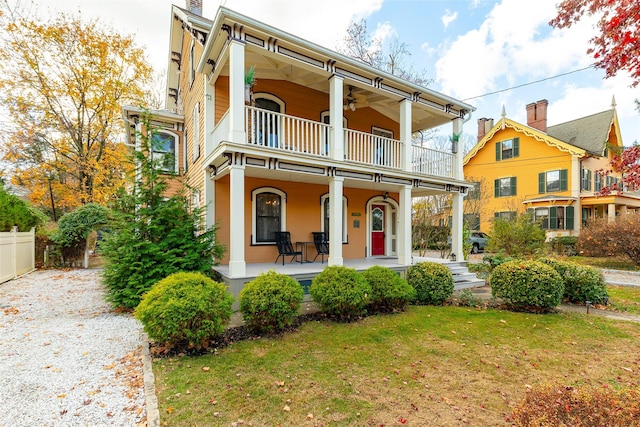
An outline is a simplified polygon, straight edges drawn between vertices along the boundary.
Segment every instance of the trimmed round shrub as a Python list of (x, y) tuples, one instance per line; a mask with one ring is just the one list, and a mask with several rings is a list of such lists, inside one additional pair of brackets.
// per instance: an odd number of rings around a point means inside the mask
[(501, 298), (508, 304), (515, 307), (525, 308), (552, 309), (561, 303), (564, 290), (563, 278), (550, 266), (537, 261), (520, 261), (516, 260), (504, 263), (496, 267), (489, 278), (493, 296)]
[(407, 281), (416, 291), (415, 303), (421, 305), (440, 305), (452, 295), (454, 290), (454, 283), (452, 274), (448, 267), (443, 264), (432, 262), (422, 262), (409, 267), (407, 271)]
[(371, 287), (372, 291), (370, 299), (369, 306), (372, 310), (382, 312), (404, 311), (406, 305), (414, 299), (416, 293), (414, 288), (410, 286), (406, 280), (402, 278), (394, 271), (388, 268), (380, 266), (373, 266), (362, 273), (364, 277)]
[(248, 327), (257, 332), (278, 332), (292, 325), (299, 313), (304, 294), (302, 286), (293, 278), (284, 274), (279, 274), (274, 271), (270, 271), (257, 277), (246, 285), (239, 294), (240, 304), (240, 310)]
[(603, 304), (607, 302), (608, 298), (608, 293), (606, 287), (606, 283), (601, 272), (595, 268), (590, 266), (585, 266), (574, 263), (551, 258), (542, 258), (539, 261), (551, 266), (560, 274), (563, 279), (565, 288), (563, 296), (570, 302), (583, 304), (587, 301), (596, 304)]
[(366, 307), (369, 302), (372, 292), (371, 288), (364, 276), (353, 269), (342, 266), (328, 266), (314, 278), (310, 287), (309, 292), (312, 298), (318, 305), (321, 311), (332, 317), (346, 320), (366, 313)]
[(234, 299), (224, 284), (216, 282), (199, 272), (179, 272), (170, 275), (156, 283), (142, 298), (140, 303), (135, 310), (135, 317), (141, 321), (149, 337), (156, 341), (165, 343), (171, 347), (180, 347), (200, 349), (205, 348), (209, 340), (221, 336), (230, 320)]

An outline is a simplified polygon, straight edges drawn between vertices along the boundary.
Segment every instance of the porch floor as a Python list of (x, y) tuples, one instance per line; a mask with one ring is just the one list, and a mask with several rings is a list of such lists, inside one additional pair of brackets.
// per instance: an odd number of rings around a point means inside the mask
[[(324, 263), (321, 263), (319, 258), (314, 262), (303, 263), (297, 262), (288, 262), (292, 258), (288, 256), (283, 266), (281, 259), (276, 263), (258, 263), (246, 264), (246, 278), (252, 278), (256, 277), (262, 273), (272, 270), (282, 274), (293, 275), (303, 275), (316, 274), (322, 271), (328, 265), (326, 257)], [(375, 265), (387, 267), (392, 269), (406, 267), (398, 262), (397, 257), (368, 257), (370, 258), (352, 259), (345, 259), (342, 265), (361, 271)], [(447, 264), (449, 260), (438, 258), (414, 257), (413, 258), (413, 264), (421, 262), (437, 262)], [(220, 265), (213, 268), (226, 278), (229, 277), (229, 265)]]

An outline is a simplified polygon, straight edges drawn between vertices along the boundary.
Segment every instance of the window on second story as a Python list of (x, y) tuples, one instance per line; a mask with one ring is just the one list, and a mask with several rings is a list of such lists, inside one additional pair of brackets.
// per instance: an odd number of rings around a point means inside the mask
[(602, 184), (602, 177), (600, 174), (596, 173), (594, 177), (594, 191), (598, 192), (602, 189), (603, 185)]
[(517, 217), (517, 213), (514, 211), (503, 211), (499, 212), (495, 212), (494, 215), (494, 219), (500, 219), (508, 221), (514, 221)]
[(517, 193), (516, 189), (516, 185), (517, 177), (508, 177), (504, 178), (499, 178), (494, 181), (494, 197), (500, 197), (515, 196)]
[(502, 141), (496, 143), (496, 161), (504, 160), (514, 158), (519, 156), (519, 138), (514, 138)]
[(190, 86), (192, 85), (195, 79), (195, 44), (192, 40), (190, 47), (189, 56), (189, 82)]
[(592, 189), (592, 174), (591, 170), (586, 169), (582, 169), (581, 172), (581, 189), (584, 191), (591, 191)]
[(176, 161), (177, 157), (176, 152), (177, 139), (176, 135), (161, 131), (152, 135), (152, 157), (155, 167), (164, 172), (171, 173), (175, 173), (177, 169)]
[[(620, 178), (608, 176), (606, 176), (606, 186), (609, 187), (616, 186), (616, 188), (619, 187)], [(622, 190), (622, 188), (618, 188), (621, 190)]]
[(565, 169), (559, 170), (550, 171), (539, 173), (539, 194), (545, 193), (562, 191), (566, 191), (568, 188), (568, 171)]

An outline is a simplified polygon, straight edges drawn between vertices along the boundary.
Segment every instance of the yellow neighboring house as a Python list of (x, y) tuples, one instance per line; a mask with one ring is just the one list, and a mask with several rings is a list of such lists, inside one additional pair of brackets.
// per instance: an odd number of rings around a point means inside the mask
[[(536, 218), (547, 231), (547, 238), (579, 235), (580, 228), (594, 218), (607, 217), (611, 218), (640, 208), (640, 197), (636, 194), (614, 194), (604, 197), (596, 195), (603, 186), (619, 182), (620, 174), (612, 173), (608, 176), (602, 177), (595, 171), (609, 168), (609, 162), (613, 153), (623, 147), (614, 101), (611, 109), (553, 126), (547, 126), (547, 100), (542, 100), (527, 105), (527, 125), (506, 118), (504, 111), (501, 118), (495, 125), (492, 119), (478, 118), (478, 143), (463, 159), (464, 177), (469, 181), (484, 180), (484, 191), (491, 192), (491, 197), (484, 197), (484, 205), (477, 221), (483, 231), (491, 231), (494, 218), (511, 218), (527, 209), (532, 209)], [(469, 197), (473, 197), (476, 192), (471, 192)]]

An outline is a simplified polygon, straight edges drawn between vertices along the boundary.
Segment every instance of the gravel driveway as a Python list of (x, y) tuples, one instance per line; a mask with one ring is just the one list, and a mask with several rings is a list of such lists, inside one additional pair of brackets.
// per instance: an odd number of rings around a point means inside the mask
[(127, 426), (146, 425), (140, 332), (142, 325), (130, 315), (114, 313), (104, 299), (104, 292), (99, 279), (99, 270), (41, 270), (0, 285), (0, 402), (0, 426)]

